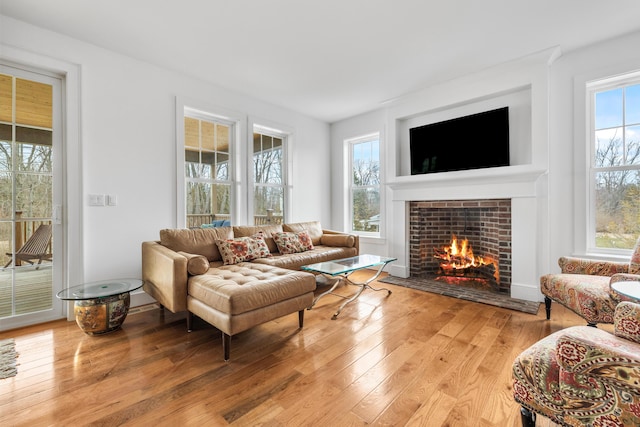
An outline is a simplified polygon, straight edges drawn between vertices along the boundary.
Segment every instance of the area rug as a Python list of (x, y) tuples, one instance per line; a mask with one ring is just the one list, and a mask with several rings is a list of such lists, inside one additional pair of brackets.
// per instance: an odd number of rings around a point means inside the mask
[(530, 314), (537, 314), (540, 306), (540, 302), (534, 302), (511, 298), (508, 296), (500, 293), (466, 287), (440, 283), (436, 281), (423, 278), (401, 278), (392, 276), (388, 276), (377, 281), (429, 292), (490, 305), (523, 312)]
[(15, 341), (12, 339), (8, 339), (6, 340), (0, 340), (0, 380), (12, 377), (17, 375), (17, 365), (16, 361), (18, 354), (15, 349)]

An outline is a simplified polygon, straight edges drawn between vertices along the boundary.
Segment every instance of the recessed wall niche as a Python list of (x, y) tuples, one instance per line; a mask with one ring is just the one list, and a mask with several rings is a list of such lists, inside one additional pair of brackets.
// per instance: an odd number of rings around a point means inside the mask
[[(503, 107), (509, 107), (509, 136), (510, 166), (532, 164), (532, 153), (531, 86), (520, 88), (455, 105), (451, 105), (416, 114), (409, 117), (396, 119), (397, 145), (399, 164), (398, 176), (411, 176), (410, 157), (411, 159), (409, 130), (413, 128), (492, 110)], [(463, 138), (474, 138), (473, 129), (461, 129), (445, 141), (434, 141), (433, 143), (450, 145), (454, 150), (457, 141)]]

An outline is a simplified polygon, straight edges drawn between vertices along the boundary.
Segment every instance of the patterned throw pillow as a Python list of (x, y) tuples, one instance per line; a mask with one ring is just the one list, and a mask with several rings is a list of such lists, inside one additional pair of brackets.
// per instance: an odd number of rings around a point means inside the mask
[(312, 241), (307, 231), (305, 230), (298, 232), (278, 232), (273, 235), (274, 240), (278, 248), (278, 251), (282, 254), (287, 254), (303, 252), (314, 248)]
[(257, 234), (249, 237), (242, 237), (231, 239), (221, 240), (217, 240), (216, 244), (220, 252), (225, 265), (230, 265), (245, 261), (272, 256), (261, 232)]

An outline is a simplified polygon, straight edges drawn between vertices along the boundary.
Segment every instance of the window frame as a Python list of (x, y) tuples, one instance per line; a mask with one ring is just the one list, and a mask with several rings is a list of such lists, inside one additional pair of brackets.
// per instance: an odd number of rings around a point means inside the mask
[[(587, 182), (586, 209), (587, 214), (586, 223), (586, 249), (587, 253), (613, 257), (626, 257), (630, 256), (632, 249), (598, 247), (596, 243), (596, 176), (597, 172), (610, 171), (635, 170), (640, 171), (640, 165), (623, 165), (612, 167), (596, 167), (595, 163), (596, 145), (596, 131), (595, 127), (596, 117), (596, 94), (602, 92), (634, 85), (640, 84), (640, 70), (620, 74), (613, 77), (603, 77), (586, 82), (586, 136), (585, 140), (587, 144), (586, 155), (586, 178)], [(623, 121), (621, 127), (626, 127), (623, 111)]]
[[(384, 212), (383, 175), (383, 147), (382, 132), (376, 131), (344, 139), (344, 147), (346, 151), (345, 160), (346, 158), (345, 171), (346, 197), (346, 228), (348, 232), (367, 238), (380, 238), (383, 236), (384, 224)], [(353, 199), (353, 193), (354, 189), (353, 180), (353, 148), (356, 144), (368, 142), (373, 140), (378, 140), (379, 158), (378, 157), (379, 168), (379, 183), (377, 187), (379, 195), (379, 213), (380, 217), (379, 221), (378, 232), (371, 232), (356, 230), (353, 229), (353, 218), (354, 214)], [(371, 188), (376, 186), (369, 185), (356, 188)]]
[(282, 184), (278, 185), (268, 185), (272, 187), (281, 187), (283, 190), (283, 214), (282, 223), (286, 223), (290, 218), (292, 211), (292, 190), (293, 186), (291, 180), (292, 174), (292, 150), (295, 132), (293, 128), (267, 120), (250, 116), (248, 123), (247, 136), (247, 180), (248, 184), (247, 199), (247, 224), (254, 224), (255, 211), (254, 202), (256, 185), (253, 172), (254, 168), (253, 134), (256, 133), (282, 139)]
[(178, 96), (176, 100), (176, 222), (175, 227), (184, 229), (187, 225), (186, 198), (186, 188), (187, 180), (185, 174), (185, 133), (184, 123), (185, 117), (193, 117), (192, 114), (196, 114), (201, 118), (222, 123), (230, 127), (229, 138), (230, 142), (229, 151), (230, 159), (229, 163), (230, 205), (230, 216), (232, 225), (242, 222), (241, 214), (242, 210), (240, 193), (242, 195), (240, 175), (240, 159), (243, 153), (239, 148), (240, 141), (244, 140), (244, 136), (246, 120), (243, 115), (234, 111), (211, 105), (200, 101)]

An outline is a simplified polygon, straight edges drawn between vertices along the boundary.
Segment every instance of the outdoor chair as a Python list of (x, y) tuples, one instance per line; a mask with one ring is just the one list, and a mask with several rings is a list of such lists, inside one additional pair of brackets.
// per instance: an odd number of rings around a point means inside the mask
[(52, 228), (51, 224), (41, 224), (33, 234), (15, 254), (9, 253), (5, 253), (12, 258), (3, 268), (7, 268), (14, 260), (27, 262), (33, 265), (37, 259), (37, 265), (36, 269), (38, 269), (43, 260), (51, 260), (52, 256), (49, 247), (52, 237)]

